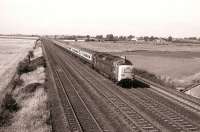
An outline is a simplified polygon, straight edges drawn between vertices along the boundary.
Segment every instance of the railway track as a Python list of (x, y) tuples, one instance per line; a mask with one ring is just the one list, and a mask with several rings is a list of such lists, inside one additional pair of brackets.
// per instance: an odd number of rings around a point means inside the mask
[[(139, 98), (133, 98), (135, 94), (134, 95), (130, 95), (128, 96), (124, 95), (124, 97), (130, 97), (129, 100), (135, 104), (137, 104), (136, 107), (140, 107), (143, 106), (142, 109), (146, 109), (149, 114), (153, 114), (153, 117), (158, 119), (156, 120), (161, 124), (167, 128), (170, 128), (170, 130), (177, 131), (198, 131), (199, 129), (199, 128), (198, 124), (193, 121), (189, 119), (188, 119), (179, 113), (177, 113), (173, 110), (153, 100), (151, 99), (153, 98), (148, 98), (143, 95), (138, 95), (141, 97)], [(115, 97), (109, 97), (118, 103), (119, 101), (119, 106), (121, 106), (125, 107), (126, 106), (122, 103)], [(90, 82), (92, 86), (92, 84), (93, 82)], [(81, 69), (81, 71), (83, 70), (85, 69)], [(127, 111), (126, 109), (123, 111)], [(97, 84), (100, 85), (100, 84), (101, 83)], [(110, 89), (110, 87), (107, 88)], [(109, 94), (112, 95), (114, 94)], [(95, 82), (97, 81), (93, 81)], [(106, 87), (105, 85), (104, 87)], [(129, 117), (131, 117), (130, 115)], [(163, 120), (160, 120), (161, 119)]]
[[(125, 92), (125, 97), (133, 103), (137, 105), (135, 106), (142, 108), (140, 109), (145, 109), (146, 112), (150, 114), (147, 115), (151, 116), (150, 115), (161, 124), (166, 127), (171, 129), (174, 131), (197, 131), (199, 130), (199, 126), (198, 122), (200, 121), (198, 116), (196, 115), (198, 117), (192, 116), (192, 118), (188, 118), (188, 116), (185, 116), (184, 109), (182, 108), (176, 107), (178, 111), (174, 110), (173, 107), (170, 107), (166, 105), (170, 101), (167, 101), (161, 97), (156, 96), (158, 100), (156, 100), (150, 96), (147, 95), (142, 93), (144, 90), (139, 89), (137, 90), (133, 90), (129, 92)], [(194, 113), (189, 112), (192, 114)], [(196, 117), (196, 120), (193, 119), (195, 119)]]
[[(94, 76), (88, 76), (88, 72), (87, 74), (80, 72), (85, 70), (80, 67), (74, 68), (73, 67), (75, 67), (75, 64), (71, 63), (70, 61), (65, 61), (63, 59), (63, 63), (67, 63), (71, 65), (72, 67), (68, 67), (65, 69), (70, 69), (70, 71), (74, 71), (76, 72), (75, 75), (79, 75), (79, 78), (84, 78), (84, 81), (87, 81), (87, 86), (91, 86), (104, 98), (108, 101), (110, 105), (112, 105), (119, 115), (120, 114), (127, 123), (128, 125), (132, 130), (133, 131), (161, 131), (157, 128), (142, 116), (137, 112), (128, 104), (119, 96), (115, 94), (113, 94), (110, 90), (106, 89), (102, 90), (101, 86), (99, 83), (93, 84), (97, 81)], [(66, 55), (65, 57), (63, 56), (62, 58), (66, 58)], [(69, 60), (72, 58), (68, 58), (68, 60)], [(78, 64), (77, 66), (79, 66)], [(78, 69), (80, 70), (77, 70)]]
[(185, 117), (191, 120), (197, 124), (200, 124), (200, 115), (196, 113), (191, 110), (189, 110), (181, 105), (179, 105), (179, 102), (175, 103), (174, 102), (169, 100), (170, 101), (165, 101), (166, 99), (160, 95), (156, 93), (155, 93), (150, 89), (137, 89), (133, 91), (130, 92), (135, 95), (135, 91), (136, 92), (140, 95), (137, 97), (146, 97), (147, 100), (151, 100), (162, 105), (164, 107), (166, 107), (172, 111), (178, 114), (180, 114)]
[[(73, 81), (76, 79), (70, 79), (71, 83), (72, 81), (74, 85), (76, 82)], [(110, 131), (110, 129), (105, 129), (107, 128), (103, 129), (103, 131)], [(72, 77), (71, 76), (70, 74), (72, 73), (70, 73), (66, 75), (71, 77), (68, 77), (70, 78), (74, 78)], [(122, 129), (120, 128), (123, 132), (123, 130), (126, 131), (127, 131), (127, 127), (126, 129)], [(63, 64), (62, 66), (66, 73), (66, 68), (63, 67)], [(85, 131), (88, 131), (90, 129), (85, 129)], [(117, 129), (116, 129), (112, 131), (117, 131)], [(102, 125), (102, 129), (105, 125), (105, 123), (103, 127)], [(117, 128), (119, 126), (114, 126)], [(55, 59), (58, 60), (59, 60), (59, 58)], [(119, 124), (117, 125), (121, 125), (123, 124)], [(92, 125), (88, 125), (86, 126), (90, 126)], [(101, 106), (103, 105), (101, 104), (100, 104)], [(120, 119), (119, 122), (121, 122)], [(107, 112), (109, 111), (104, 111)], [(63, 76), (62, 78), (64, 78)], [(60, 64), (61, 64), (61, 63), (60, 62)], [(76, 76), (76, 75), (75, 74), (75, 76)], [(81, 84), (81, 83), (80, 82), (80, 84)], [(79, 88), (80, 88), (80, 87), (79, 86)], [(82, 94), (82, 93), (81, 92), (81, 94)], [(78, 117), (79, 117), (79, 116), (78, 115)], [(112, 117), (111, 116), (111, 118), (112, 118)], [(112, 129), (111, 128), (111, 130), (112, 130)], [(129, 129), (129, 131), (130, 131), (130, 130)]]
[[(198, 114), (200, 114), (200, 99), (195, 98), (190, 96), (190, 95), (185, 94), (170, 88), (164, 87), (158, 84), (146, 79), (141, 77), (137, 75), (136, 75), (133, 77), (137, 79), (135, 80), (138, 80), (150, 86), (151, 86), (151, 90), (154, 90), (152, 91), (158, 94), (161, 94), (175, 103), (181, 104), (181, 106), (194, 112)], [(62, 42), (61, 42), (54, 40), (53, 41), (53, 42), (58, 44), (59, 46), (59, 44), (63, 45)]]
[[(64, 88), (61, 82), (57, 72), (56, 69), (56, 65), (58, 64), (54, 61), (53, 60), (53, 56), (50, 54), (46, 54), (46, 57), (50, 58), (48, 60), (50, 64), (49, 68), (50, 66), (52, 69), (51, 71), (53, 75), (52, 75), (55, 81), (53, 82), (55, 82), (55, 86), (57, 89), (56, 88), (58, 95), (59, 93), (59, 102), (62, 102), (58, 104), (62, 104), (63, 111), (61, 111), (65, 114), (63, 115), (65, 118), (65, 124), (59, 128), (55, 128), (57, 127), (59, 122), (54, 125), (53, 124), (54, 131), (56, 131), (60, 129), (63, 129), (63, 127), (68, 128), (68, 130), (75, 131), (81, 131), (81, 128), (79, 123), (76, 117), (73, 109), (70, 102), (69, 101), (68, 96), (67, 98), (65, 91), (64, 93)], [(45, 47), (46, 52), (48, 53), (49, 52), (47, 47)]]
[[(195, 98), (183, 93), (176, 91), (173, 89), (164, 87), (151, 81), (141, 77), (137, 75), (133, 76), (138, 80), (146, 84), (151, 86), (151, 90), (152, 88), (157, 94), (161, 94), (167, 98), (169, 99), (172, 98), (174, 102), (181, 104), (183, 104), (181, 105), (187, 109), (192, 110), (192, 111), (198, 113), (196, 114), (200, 114), (200, 99)], [(63, 45), (62, 42), (57, 41), (53, 40), (53, 42), (58, 44), (59, 46), (59, 44)]]
[[(51, 58), (53, 64), (51, 64), (53, 70), (54, 78), (55, 76), (56, 87), (57, 87), (61, 102), (62, 105), (64, 109), (64, 113), (67, 120), (69, 130), (74, 132), (75, 131), (79, 132), (83, 131), (94, 132), (100, 132), (102, 131), (98, 124), (91, 113), (90, 112), (87, 108), (85, 104), (77, 92), (73, 87), (74, 84), (71, 84), (71, 83), (65, 74), (61, 66), (60, 67), (56, 60), (59, 59), (54, 56), (50, 55), (49, 57)], [(50, 50), (47, 46), (46, 49)], [(51, 52), (53, 51), (49, 51), (47, 52)]]
[[(133, 131), (199, 131), (200, 127), (199, 123), (200, 121), (197, 115), (195, 119), (195, 114), (188, 110), (185, 110), (182, 106), (174, 107), (176, 103), (169, 101), (169, 100), (158, 95), (150, 90), (144, 89), (136, 90), (132, 89), (128, 90), (119, 88), (111, 82), (100, 75), (93, 70), (89, 67), (84, 65), (80, 62), (75, 59), (72, 59), (72, 56), (58, 48), (55, 45), (52, 49), (57, 49), (57, 55), (54, 56), (57, 63), (59, 63), (59, 67), (55, 69), (57, 75), (60, 79), (60, 84), (62, 84), (62, 90), (58, 90), (62, 93), (67, 93), (66, 90), (72, 95), (69, 91), (73, 91), (71, 88), (74, 88), (74, 90), (79, 97), (76, 96), (72, 99), (79, 98), (82, 100), (83, 105), (85, 101), (85, 106), (88, 110), (92, 112), (93, 120), (92, 122), (97, 124), (97, 130), (103, 131), (107, 131), (112, 130), (106, 126), (100, 117), (95, 117), (99, 114), (95, 113), (99, 110), (94, 110), (99, 107), (95, 106), (95, 108), (90, 107), (87, 98), (97, 99), (101, 98), (101, 101), (92, 101), (100, 105), (109, 107), (109, 112), (113, 111), (112, 115), (121, 120), (127, 128), (120, 130)], [(65, 88), (67, 83), (68, 86), (71, 81), (71, 87), (69, 88)], [(110, 116), (109, 113), (103, 113), (101, 116), (106, 115)], [(91, 97), (90, 94), (98, 95), (95, 97)], [(81, 130), (87, 131), (91, 129), (87, 128)], [(88, 94), (85, 98), (80, 91), (84, 93), (84, 95)], [(80, 127), (84, 122), (79, 122)], [(81, 115), (77, 116), (76, 118), (81, 117)], [(104, 111), (101, 107), (101, 112)], [(74, 101), (71, 106), (76, 102)], [(186, 115), (185, 112), (189, 112)], [(116, 129), (112, 129), (113, 132)], [(146, 90), (147, 92), (142, 93)], [(73, 115), (72, 113), (68, 115)], [(49, 46), (45, 47), (48, 48)]]
[(47, 81), (46, 80), (45, 85), (48, 89), (47, 88), (48, 98), (48, 106), (50, 110), (50, 114), (52, 127), (52, 131), (56, 132), (57, 130), (62, 129), (68, 131), (70, 131), (68, 127), (69, 127), (67, 121), (66, 117), (64, 115), (64, 110), (62, 105), (61, 102), (60, 104), (61, 100), (59, 96), (58, 91), (56, 84), (55, 77), (53, 74), (53, 70), (51, 65), (52, 61), (53, 60), (49, 59), (49, 54), (46, 53), (46, 49), (47, 50), (44, 46), (45, 46), (44, 43), (45, 43), (44, 41), (42, 46), (43, 52), (43, 54), (45, 57), (47, 65), (46, 71)]
[[(76, 81), (76, 78), (73, 78), (77, 76), (75, 75), (76, 76), (72, 75), (71, 74), (66, 68), (65, 68), (64, 67), (62, 68), (66, 70), (64, 70), (65, 76), (68, 76), (69, 81), (73, 84), (71, 85), (74, 85), (74, 89), (76, 89), (78, 94), (79, 93), (81, 93), (77, 91), (81, 89), (82, 89), (83, 82), (82, 84), (80, 81)], [(100, 126), (100, 125), (99, 125), (101, 121), (98, 120), (98, 123), (97, 122), (95, 118), (93, 116), (94, 121), (95, 119), (96, 124), (98, 124), (98, 126), (98, 127), (103, 129), (103, 131), (110, 130), (108, 128), (101, 125), (101, 128)], [(90, 127), (92, 125), (89, 124), (85, 125)], [(92, 116), (94, 114), (95, 116), (95, 113), (91, 113)], [(85, 131), (88, 131), (88, 129), (85, 129)], [(87, 98), (85, 101), (86, 104), (87, 100)], [(88, 106), (85, 104), (86, 107), (90, 107)], [(80, 98), (83, 98), (81, 96), (80, 94)], [(87, 111), (92, 111), (91, 108), (90, 110)], [(84, 123), (86, 122), (82, 122), (81, 124)], [(79, 118), (80, 116), (79, 114), (79, 116), (77, 115)], [(93, 111), (94, 112), (95, 112), (97, 111)], [(89, 105), (91, 105), (90, 103)], [(100, 105), (102, 105), (101, 103)]]
[(151, 90), (152, 88), (157, 94), (161, 94), (167, 98), (173, 98), (174, 103), (175, 102), (179, 102), (179, 103), (184, 105), (181, 105), (187, 107), (187, 109), (189, 109), (199, 114), (200, 114), (200, 99), (195, 98), (183, 93), (176, 91), (173, 89), (164, 87), (160, 85), (148, 80), (136, 75), (135, 74), (135, 78), (138, 80), (151, 86)]

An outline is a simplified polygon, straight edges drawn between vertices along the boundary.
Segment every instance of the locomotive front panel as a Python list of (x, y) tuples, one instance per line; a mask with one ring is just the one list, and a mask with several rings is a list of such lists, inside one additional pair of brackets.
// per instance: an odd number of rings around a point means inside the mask
[(127, 79), (133, 79), (133, 65), (120, 65), (118, 71), (118, 81), (121, 81)]

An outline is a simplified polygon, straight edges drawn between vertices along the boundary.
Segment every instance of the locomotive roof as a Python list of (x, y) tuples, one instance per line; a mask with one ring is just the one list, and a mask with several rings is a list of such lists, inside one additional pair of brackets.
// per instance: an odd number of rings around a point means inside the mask
[(98, 52), (97, 54), (96, 52), (96, 56), (99, 56), (97, 57), (107, 61), (113, 62), (114, 61), (123, 60), (125, 59), (121, 58), (118, 56), (110, 55), (112, 54)]
[(90, 49), (77, 47), (81, 50), (87, 52), (91, 54), (95, 54), (97, 52), (95, 51)]

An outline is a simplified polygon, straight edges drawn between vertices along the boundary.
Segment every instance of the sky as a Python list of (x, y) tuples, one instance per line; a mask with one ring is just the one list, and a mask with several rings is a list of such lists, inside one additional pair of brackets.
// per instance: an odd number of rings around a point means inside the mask
[(169, 36), (180, 37), (188, 37), (193, 36), (200, 37), (200, 0), (0, 0), (0, 34), (7, 34), (19, 33), (24, 34), (39, 34), (44, 35), (44, 34), (87, 35), (96, 35), (100, 34), (105, 35), (111, 33), (115, 35), (129, 35), (131, 34), (137, 36), (156, 36), (165, 37)]

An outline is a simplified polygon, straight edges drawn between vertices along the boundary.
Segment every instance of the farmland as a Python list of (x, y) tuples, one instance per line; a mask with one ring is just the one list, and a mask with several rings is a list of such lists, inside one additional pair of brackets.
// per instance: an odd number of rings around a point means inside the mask
[(107, 52), (117, 55), (122, 56), (127, 56), (127, 57), (135, 66), (137, 68), (145, 70), (154, 74), (163, 80), (167, 82), (173, 83), (178, 87), (186, 87), (199, 80), (200, 78), (200, 53), (199, 55), (200, 49), (200, 45), (196, 44), (177, 44), (179, 43), (174, 44), (170, 43), (166, 45), (157, 45), (152, 43), (150, 44), (135, 44), (130, 42), (124, 43), (102, 42), (73, 42), (70, 44), (80, 47), (91, 49), (96, 51)]
[[(47, 94), (44, 88), (43, 84), (45, 80), (45, 69), (42, 64), (42, 59), (37, 59), (42, 57), (42, 48), (34, 45), (36, 40), (9, 39), (2, 39), (0, 42), (0, 69), (1, 67), (0, 74), (0, 131), (9, 132), (14, 130), (18, 132), (37, 131), (45, 132), (46, 131), (51, 131), (49, 125), (46, 123), (49, 118), (49, 112), (47, 108)], [(31, 70), (27, 72), (21, 72), (24, 70), (19, 71), (20, 64), (25, 64), (26, 60), (28, 59), (27, 55), (31, 53), (32, 50), (33, 54), (30, 60), (32, 62), (37, 62)], [(15, 103), (10, 107), (5, 107), (6, 105), (11, 104), (10, 101), (11, 100)], [(17, 72), (17, 75), (14, 76), (14, 72)], [(11, 81), (13, 76), (15, 81)], [(10, 86), (13, 84), (14, 87)]]
[(188, 44), (170, 43), (167, 45), (158, 45), (154, 43), (148, 43), (136, 44), (133, 42), (120, 42), (122, 43), (115, 42), (117, 43), (109, 42), (71, 42), (72, 45), (78, 45), (78, 46), (87, 48), (92, 49), (97, 51), (106, 52), (114, 52), (131, 51), (143, 50), (148, 51), (171, 51), (175, 52), (178, 51), (182, 51), (199, 52), (200, 50), (200, 45), (198, 44)]
[(0, 96), (1, 94), (1, 93), (9, 82), (13, 75), (16, 69), (15, 69), (19, 61), (23, 59), (31, 48), (33, 47), (34, 41), (35, 40), (30, 40), (12, 39), (0, 39)]

